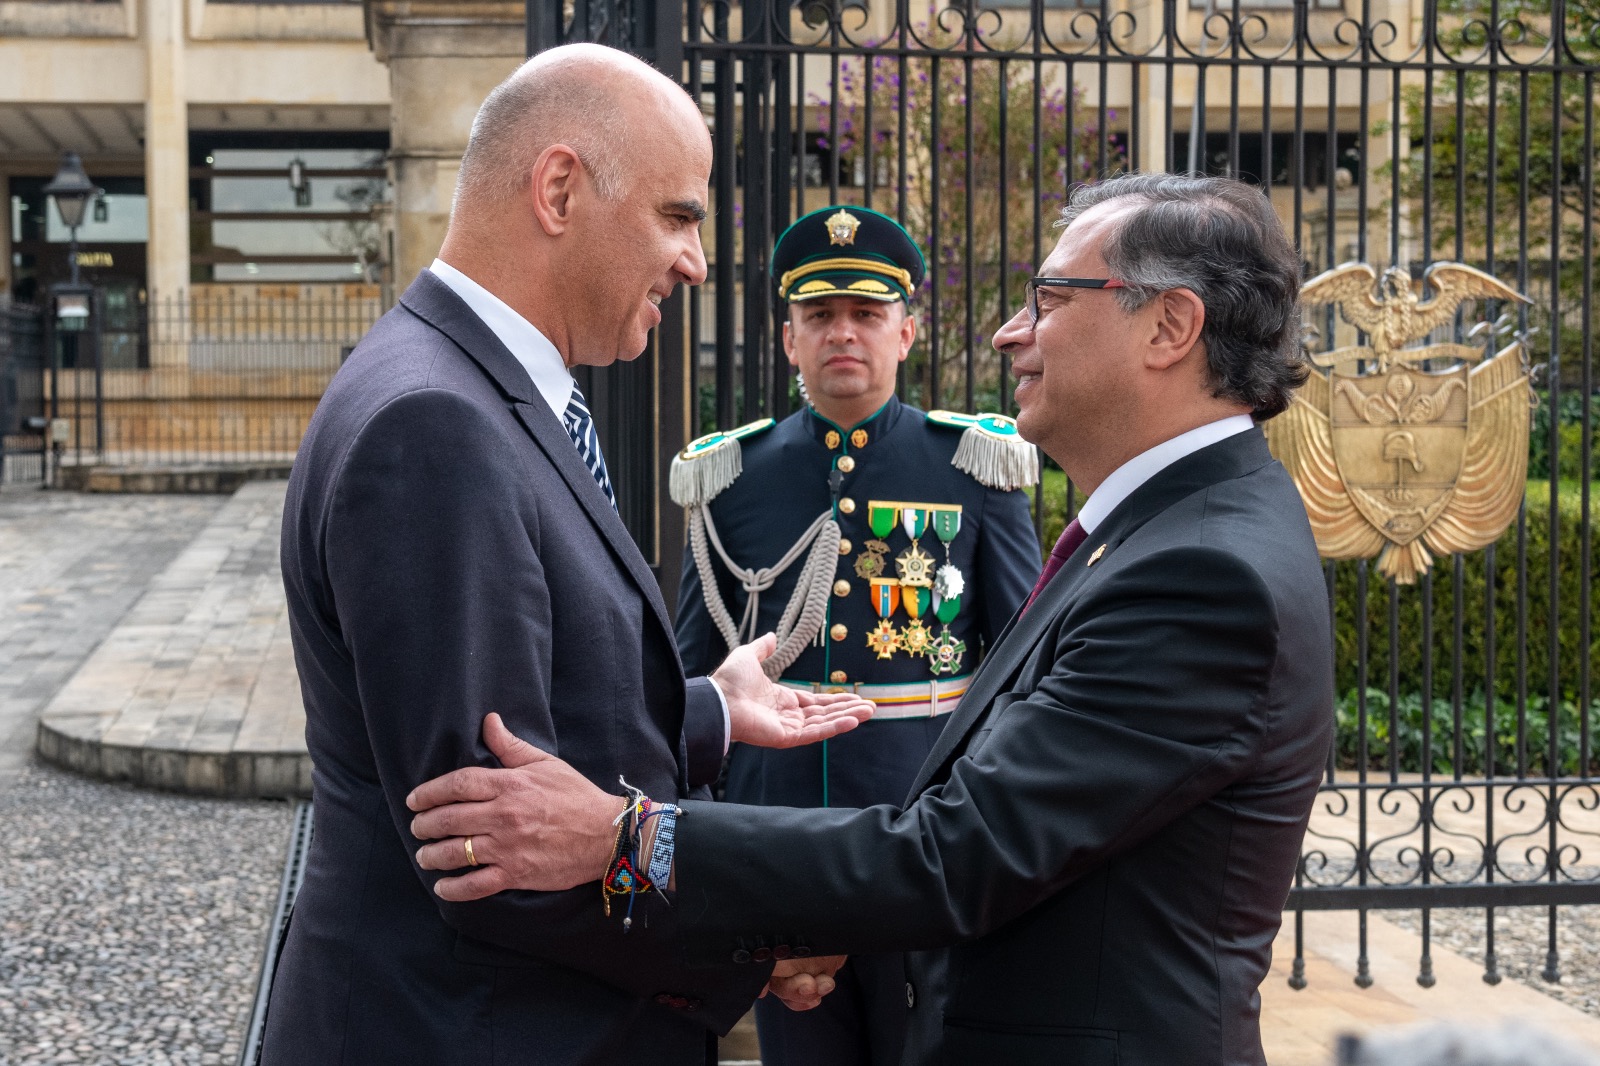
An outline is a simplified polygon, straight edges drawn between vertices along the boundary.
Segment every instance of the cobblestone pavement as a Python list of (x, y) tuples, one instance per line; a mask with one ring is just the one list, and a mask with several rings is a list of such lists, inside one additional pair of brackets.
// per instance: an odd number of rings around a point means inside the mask
[(156, 793), (92, 781), (36, 763), (23, 770), (0, 802), (0, 970), (0, 1066), (71, 1063), (131, 1066), (222, 1066), (236, 1062), (246, 1030), (263, 940), (280, 878), (292, 813), (286, 802), (213, 800)]
[(69, 1063), (146, 1066), (232, 1063), (243, 1039), (265, 929), (276, 894), (290, 823), (288, 804), (194, 799), (94, 782), (31, 761), (35, 717), (147, 588), (227, 501), (221, 496), (105, 496), (8, 490), (0, 495), (0, 826), (0, 1016), (0, 1066)]
[(151, 578), (161, 572), (227, 500), (221, 496), (132, 496), (8, 490), (0, 494), (0, 791), (29, 760), (37, 715), (141, 595)]

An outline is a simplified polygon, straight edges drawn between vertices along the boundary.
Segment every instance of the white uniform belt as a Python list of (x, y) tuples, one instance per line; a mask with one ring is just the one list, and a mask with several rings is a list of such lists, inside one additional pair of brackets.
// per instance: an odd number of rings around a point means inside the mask
[(971, 674), (957, 677), (916, 682), (883, 684), (859, 683), (828, 684), (781, 679), (779, 684), (797, 690), (827, 693), (851, 692), (874, 701), (878, 707), (872, 719), (878, 721), (906, 718), (926, 718), (952, 713), (971, 684)]

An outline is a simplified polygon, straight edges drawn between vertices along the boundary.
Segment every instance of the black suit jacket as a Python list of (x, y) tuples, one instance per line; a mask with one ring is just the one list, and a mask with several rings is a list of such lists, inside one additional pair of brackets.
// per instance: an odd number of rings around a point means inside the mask
[(1259, 992), (1333, 730), (1329, 602), (1303, 507), (1290, 480), (1254, 429), (1196, 452), (1159, 473), (1115, 510), (1001, 640), (927, 761), (908, 807), (814, 811), (692, 806), (678, 833), (677, 876), (681, 928), (704, 958), (758, 958), (799, 941), (821, 954), (951, 946), (947, 989), (919, 987), (929, 958), (910, 958), (907, 996), (915, 1001), (907, 1062), (1260, 1066)]
[(516, 734), (566, 759), (603, 788), (619, 794), (618, 774), (655, 797), (683, 796), (715, 777), (722, 756), (723, 714), (708, 681), (683, 679), (663, 602), (645, 562), (527, 374), (487, 327), (435, 276), (425, 271), (353, 352), (326, 392), (304, 439), (290, 480), (282, 541), (283, 570), (314, 771), (315, 835), (271, 999), (264, 1057), (267, 1064), (524, 1063), (704, 1062), (708, 1028), (728, 1029), (758, 992), (764, 976), (727, 967), (687, 971), (669, 947), (674, 913), (649, 898), (636, 907), (633, 933), (603, 918), (599, 888), (549, 895), (515, 892), (468, 904), (443, 904), (430, 890), (438, 875), (417, 869), (405, 797), (419, 783), (464, 764), (494, 764), (479, 738), (483, 716), (497, 710)]

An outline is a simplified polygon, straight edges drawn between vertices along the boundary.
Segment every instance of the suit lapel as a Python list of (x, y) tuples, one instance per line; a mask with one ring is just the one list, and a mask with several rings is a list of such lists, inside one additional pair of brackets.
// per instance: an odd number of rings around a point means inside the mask
[(644, 596), (670, 641), (673, 630), (658, 587), (638, 549), (618, 515), (582, 461), (570, 435), (536, 389), (524, 368), (491, 330), (441, 279), (425, 269), (401, 297), (403, 305), (449, 338), (490, 377), (511, 402), (513, 412), (538, 447), (544, 453)]
[(1273, 461), (1262, 433), (1253, 428), (1188, 455), (1159, 472), (1121, 503), (1074, 553), (1026, 611), (1014, 618), (980, 667), (974, 681), (921, 768), (909, 796), (914, 797), (926, 787), (958, 750), (995, 700), (1013, 680), (1013, 676), (1100, 565), (1114, 555), (1118, 547), (1155, 516), (1198, 490), (1245, 474)]
[(614, 509), (579, 456), (571, 437), (545, 403), (541, 400), (513, 405), (516, 415), (555, 468), (630, 575), (645, 593), (655, 615), (670, 638), (673, 630), (657, 585), (636, 545)]

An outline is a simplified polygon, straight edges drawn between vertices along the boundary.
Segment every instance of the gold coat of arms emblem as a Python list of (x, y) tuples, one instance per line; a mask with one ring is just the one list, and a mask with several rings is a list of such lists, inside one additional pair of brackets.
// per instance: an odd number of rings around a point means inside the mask
[(1453, 320), (1460, 303), (1471, 298), (1531, 302), (1491, 275), (1461, 263), (1439, 262), (1415, 282), (1405, 269), (1389, 268), (1381, 277), (1366, 263), (1345, 264), (1309, 280), (1300, 291), (1303, 306), (1336, 304), (1345, 320), (1369, 336), (1370, 346), (1347, 347), (1310, 356), (1315, 368), (1286, 411), (1265, 425), (1272, 451), (1292, 475), (1304, 501), (1321, 556), (1334, 559), (1378, 558), (1378, 571), (1406, 585), (1431, 568), (1434, 554), (1475, 551), (1495, 541), (1514, 519), (1524, 496), (1532, 400), (1526, 356), (1519, 340), (1485, 359), (1485, 350), (1456, 342), (1404, 348)]

